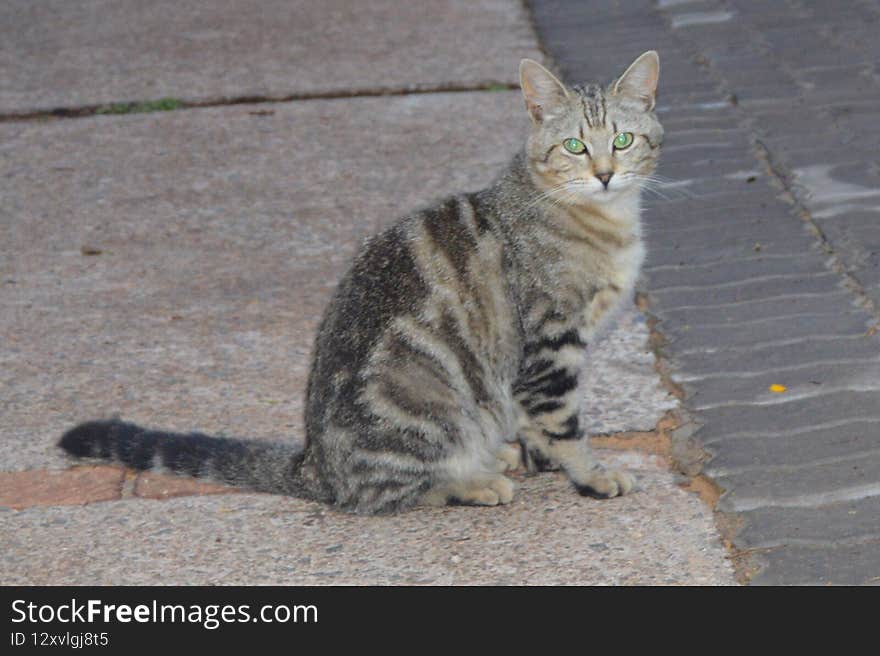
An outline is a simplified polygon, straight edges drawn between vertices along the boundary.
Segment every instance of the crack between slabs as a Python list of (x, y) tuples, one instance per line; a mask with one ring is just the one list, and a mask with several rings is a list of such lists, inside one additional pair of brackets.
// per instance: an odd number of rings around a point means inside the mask
[[(470, 85), (464, 84), (417, 85), (405, 87), (374, 88), (297, 93), (278, 96), (264, 95), (249, 95), (198, 100), (163, 99), (151, 101), (125, 101), (15, 112), (0, 112), (0, 123), (26, 121), (37, 121), (86, 118), (97, 116), (113, 116), (183, 110), (188, 109), (247, 105), (274, 104), (301, 101), (347, 99), (374, 97), (439, 94), (444, 93), (491, 92), (518, 90), (518, 85), (501, 82), (490, 81)], [(166, 108), (138, 109), (145, 106), (153, 106), (164, 101), (172, 101)]]

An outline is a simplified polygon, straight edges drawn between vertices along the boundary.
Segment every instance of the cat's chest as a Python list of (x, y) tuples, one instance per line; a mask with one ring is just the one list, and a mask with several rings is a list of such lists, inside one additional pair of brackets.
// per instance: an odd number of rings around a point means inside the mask
[(606, 265), (593, 272), (593, 277), (584, 280), (585, 284), (590, 285), (590, 294), (581, 315), (581, 330), (585, 339), (590, 339), (614, 314), (625, 302), (632, 301), (635, 283), (640, 271), (645, 255), (644, 246), (640, 240), (635, 240), (632, 244), (610, 256)]
[(640, 238), (636, 238), (627, 248), (622, 249), (611, 256), (611, 265), (608, 269), (608, 274), (607, 278), (609, 285), (614, 285), (630, 293), (634, 287), (645, 258), (645, 247)]

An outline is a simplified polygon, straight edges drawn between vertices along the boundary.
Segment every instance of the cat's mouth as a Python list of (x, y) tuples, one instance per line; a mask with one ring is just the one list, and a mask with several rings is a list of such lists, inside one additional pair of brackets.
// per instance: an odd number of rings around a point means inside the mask
[(584, 190), (585, 194), (587, 200), (606, 202), (612, 200), (620, 195), (620, 193), (626, 190), (627, 186), (618, 181), (612, 180), (606, 185), (601, 183), (597, 180), (595, 185), (592, 181), (587, 183)]
[(541, 193), (538, 198), (553, 204), (577, 206), (612, 202), (632, 187), (625, 179), (616, 180), (612, 178), (607, 185), (598, 179), (582, 178), (573, 178)]
[(619, 196), (620, 189), (603, 188), (591, 194), (590, 199), (599, 202), (608, 202)]

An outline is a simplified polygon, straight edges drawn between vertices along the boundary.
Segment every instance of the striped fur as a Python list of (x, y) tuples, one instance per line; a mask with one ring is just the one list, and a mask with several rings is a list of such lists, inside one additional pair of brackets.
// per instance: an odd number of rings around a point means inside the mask
[[(368, 241), (338, 286), (318, 331), (307, 389), (305, 451), (286, 446), (152, 431), (118, 421), (94, 422), (76, 427), (62, 438), (61, 446), (75, 456), (115, 460), (138, 469), (162, 468), (261, 490), (318, 499), (349, 511), (368, 514), (394, 512), (420, 504), (456, 503), (490, 505), (510, 502), (514, 485), (503, 473), (518, 464), (518, 442), (530, 469), (562, 468), (580, 493), (606, 497), (629, 492), (635, 483), (627, 473), (603, 470), (592, 458), (579, 423), (578, 378), (585, 363), (585, 348), (618, 305), (629, 300), (644, 253), (641, 239), (639, 195), (656, 162), (663, 131), (652, 112), (658, 67), (656, 53), (643, 54), (613, 85), (567, 88), (537, 63), (526, 60), (521, 64), (522, 89), (534, 126), (524, 149), (488, 190), (455, 196), (406, 217)], [(627, 150), (614, 151), (611, 141), (618, 132), (633, 132), (635, 141)], [(560, 145), (573, 136), (586, 143), (587, 153), (574, 155)]]

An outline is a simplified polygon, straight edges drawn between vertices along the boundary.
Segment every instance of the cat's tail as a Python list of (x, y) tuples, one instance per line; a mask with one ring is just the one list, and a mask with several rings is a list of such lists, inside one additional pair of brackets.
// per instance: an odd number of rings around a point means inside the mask
[(310, 498), (319, 496), (304, 479), (302, 469), (305, 453), (292, 445), (254, 440), (242, 440), (208, 436), (196, 433), (184, 434), (152, 430), (117, 420), (84, 422), (65, 433), (58, 445), (71, 455), (81, 458), (91, 458), (120, 463), (136, 470), (168, 471), (216, 481), (256, 491)]

